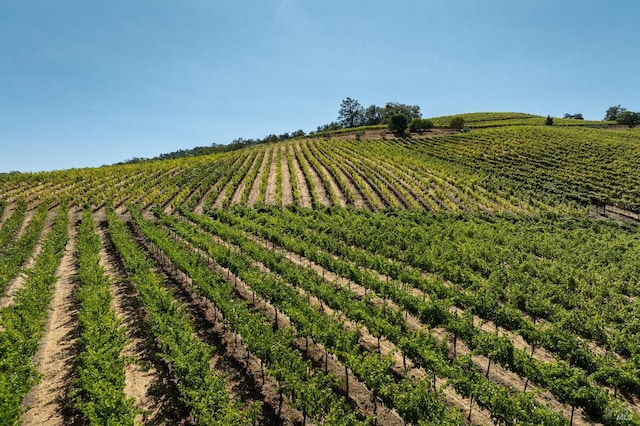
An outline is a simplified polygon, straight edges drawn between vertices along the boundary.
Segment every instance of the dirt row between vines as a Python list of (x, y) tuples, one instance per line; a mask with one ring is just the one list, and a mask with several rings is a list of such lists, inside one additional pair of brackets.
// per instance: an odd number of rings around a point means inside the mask
[(129, 343), (123, 350), (123, 354), (127, 360), (125, 367), (125, 394), (133, 398), (135, 405), (141, 412), (135, 420), (144, 424), (175, 424), (180, 422), (180, 413), (185, 414), (185, 408), (179, 401), (178, 391), (166, 365), (159, 358), (149, 328), (145, 325), (143, 315), (144, 310), (136, 290), (126, 278), (125, 270), (107, 233), (106, 217), (103, 212), (98, 212), (94, 217), (94, 224), (102, 243), (100, 255), (100, 263), (111, 283), (112, 308), (125, 328)]
[[(277, 173), (278, 159), (277, 152), (279, 149), (278, 145), (274, 145), (271, 151), (271, 162), (268, 168), (268, 174), (266, 190), (264, 196), (264, 204), (272, 205), (276, 205), (276, 198), (277, 187), (282, 184), (277, 180)], [(279, 189), (282, 189), (281, 185)]]
[(27, 425), (59, 425), (73, 423), (73, 414), (67, 406), (65, 397), (70, 385), (72, 377), (72, 366), (77, 351), (76, 347), (77, 337), (77, 303), (74, 297), (76, 268), (75, 257), (77, 234), (77, 226), (80, 216), (78, 212), (72, 210), (69, 215), (69, 238), (64, 255), (58, 268), (56, 274), (58, 278), (56, 283), (52, 300), (50, 313), (43, 336), (34, 359), (42, 376), (40, 383), (33, 387), (23, 400), (23, 408), (28, 410), (20, 418), (21, 423)]
[[(247, 174), (251, 173), (252, 169), (258, 166), (258, 171), (253, 181), (249, 182), (246, 175), (242, 180), (231, 201), (232, 206), (240, 203), (241, 198), (240, 196), (244, 190), (244, 186), (248, 186), (250, 189), (247, 198), (247, 205), (252, 206), (258, 202), (260, 197), (260, 183), (264, 174), (269, 172), (270, 164), (268, 168), (269, 146), (263, 149), (264, 153), (256, 155), (256, 158), (250, 167), (247, 171)], [(258, 159), (259, 155), (262, 155), (262, 159), (258, 165)]]
[(287, 144), (283, 143), (280, 147), (281, 155), (282, 182), (282, 206), (293, 204), (293, 193), (291, 183), (291, 175), (292, 171), (290, 170), (286, 159), (287, 153)]
[(15, 207), (15, 204), (8, 202), (7, 202), (1, 216), (0, 217), (0, 230), (4, 225), (5, 223), (12, 213)]

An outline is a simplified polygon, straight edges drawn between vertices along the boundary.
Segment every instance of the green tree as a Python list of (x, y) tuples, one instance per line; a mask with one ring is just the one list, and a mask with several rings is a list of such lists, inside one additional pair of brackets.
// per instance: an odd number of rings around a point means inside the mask
[(616, 120), (619, 124), (626, 125), (630, 128), (632, 128), (639, 124), (640, 124), (640, 113), (628, 111), (623, 111), (625, 112), (620, 113)]
[(452, 119), (449, 126), (452, 129), (461, 130), (463, 129), (465, 125), (465, 121), (463, 117), (457, 116)]
[(390, 130), (396, 133), (403, 133), (407, 127), (408, 123), (407, 119), (404, 115), (400, 114), (396, 114), (391, 117), (388, 127), (389, 125), (389, 130)]
[(412, 132), (416, 132), (428, 130), (433, 128), (434, 124), (432, 120), (419, 118), (415, 118), (410, 122), (409, 126), (409, 130)]
[(349, 128), (358, 126), (362, 124), (364, 120), (364, 109), (358, 101), (354, 99), (348, 97), (341, 102), (340, 107), (338, 120), (342, 126), (342, 127)]
[(545, 125), (550, 126), (554, 125), (553, 124), (553, 118), (549, 115), (548, 115), (545, 121)]
[(382, 119), (381, 123), (385, 124), (389, 124), (391, 120), (394, 115), (404, 115), (408, 122), (416, 118), (421, 118), (420, 107), (416, 105), (412, 106), (398, 103), (388, 102), (382, 110)]
[(615, 105), (608, 108), (605, 115), (604, 120), (607, 121), (617, 121), (618, 117), (623, 113), (627, 111), (626, 108), (624, 108), (619, 105)]
[(582, 114), (580, 113), (575, 114), (565, 113), (563, 117), (563, 118), (568, 119), (584, 120), (584, 118)]
[(364, 114), (364, 122), (363, 124), (368, 126), (381, 124), (383, 119), (383, 109), (375, 105), (371, 105), (365, 109)]

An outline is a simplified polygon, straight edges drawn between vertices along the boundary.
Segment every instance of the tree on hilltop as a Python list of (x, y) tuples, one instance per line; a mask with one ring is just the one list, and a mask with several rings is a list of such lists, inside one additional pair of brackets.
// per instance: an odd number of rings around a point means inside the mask
[(457, 116), (453, 118), (452, 119), (449, 125), (451, 129), (461, 130), (463, 129), (465, 125), (465, 121), (464, 117), (458, 116)]
[(604, 121), (617, 121), (619, 116), (623, 113), (628, 111), (627, 110), (627, 109), (618, 105), (614, 105), (616, 106), (612, 106), (607, 109), (606, 114), (604, 118)]
[(354, 99), (348, 97), (341, 102), (340, 107), (338, 120), (343, 127), (347, 128), (356, 127), (362, 124), (364, 120), (364, 109), (358, 101)]
[(407, 127), (408, 123), (407, 119), (404, 115), (400, 114), (394, 114), (390, 119), (388, 126), (390, 130), (396, 133), (403, 133)]
[(382, 110), (382, 124), (390, 124), (391, 120), (394, 115), (403, 115), (407, 120), (407, 122), (411, 122), (414, 118), (421, 118), (420, 106), (414, 105), (409, 105), (391, 102), (388, 102)]
[(368, 126), (381, 124), (383, 119), (383, 109), (376, 105), (371, 105), (367, 107), (364, 113), (364, 125)]
[(409, 105), (392, 102), (387, 102), (383, 108), (376, 105), (371, 105), (365, 109), (357, 100), (347, 97), (341, 102), (339, 112), (338, 122), (342, 128), (350, 128), (365, 125), (369, 126), (381, 124), (390, 125), (392, 117), (396, 115), (403, 115), (408, 123), (415, 119), (421, 118), (420, 107), (416, 105)]
[(415, 118), (410, 122), (409, 126), (409, 130), (412, 132), (416, 132), (428, 130), (433, 128), (434, 124), (432, 120), (419, 118)]
[(627, 125), (630, 129), (640, 124), (640, 113), (636, 112), (626, 111), (626, 110), (619, 114), (616, 121), (620, 124)]
[(568, 119), (584, 120), (583, 115), (580, 113), (575, 114), (565, 113), (563, 117), (563, 118)]

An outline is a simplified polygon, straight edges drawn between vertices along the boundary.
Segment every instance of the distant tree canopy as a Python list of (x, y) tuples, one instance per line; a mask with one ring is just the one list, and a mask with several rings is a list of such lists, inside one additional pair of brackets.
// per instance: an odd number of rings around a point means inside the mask
[(622, 107), (619, 105), (609, 107), (606, 111), (606, 113), (604, 119), (606, 121), (617, 121), (619, 116), (623, 113), (628, 111), (627, 110), (627, 109)]
[(451, 129), (461, 130), (463, 129), (465, 125), (465, 121), (463, 117), (458, 116), (452, 118), (450, 123), (449, 126)]
[(389, 124), (391, 121), (393, 116), (400, 115), (404, 116), (407, 120), (409, 122), (416, 118), (421, 118), (420, 106), (414, 105), (412, 106), (398, 103), (388, 102), (382, 110), (382, 120), (381, 124)]
[[(373, 104), (365, 108), (356, 100), (348, 97), (341, 101), (337, 124), (343, 128), (350, 128), (359, 126), (384, 125), (390, 125), (393, 116), (397, 115), (401, 115), (405, 117), (408, 123), (417, 118), (421, 118), (420, 106), (414, 105), (409, 105), (392, 102), (388, 102), (383, 108)], [(319, 126), (319, 129), (326, 129), (332, 125)]]
[(397, 113), (392, 116), (389, 121), (388, 128), (392, 131), (396, 133), (403, 133), (407, 127), (408, 123), (407, 117), (402, 114)]
[(412, 132), (416, 132), (428, 130), (433, 128), (434, 124), (432, 120), (429, 119), (415, 118), (410, 122), (409, 126), (409, 130)]
[(625, 110), (617, 116), (616, 122), (622, 125), (627, 125), (630, 129), (640, 124), (640, 112), (635, 112), (627, 111)]
[(375, 105), (371, 105), (365, 109), (364, 116), (364, 122), (363, 124), (368, 126), (381, 124), (383, 119), (383, 108)]
[(364, 120), (364, 116), (365, 110), (357, 100), (348, 97), (341, 102), (340, 107), (338, 120), (341, 126), (345, 128), (357, 127), (363, 124)]
[(583, 115), (580, 113), (575, 114), (565, 113), (563, 117), (563, 118), (568, 119), (584, 120)]

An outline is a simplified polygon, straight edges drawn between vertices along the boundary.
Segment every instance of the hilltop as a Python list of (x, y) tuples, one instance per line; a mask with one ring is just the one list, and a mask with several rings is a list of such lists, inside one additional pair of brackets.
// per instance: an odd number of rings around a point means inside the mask
[(518, 113), (473, 113), (456, 116), (464, 118), (466, 131), (448, 130), (448, 124), (454, 116), (433, 118), (436, 128), (426, 132), (395, 134), (380, 126), (344, 130), (239, 146), (186, 150), (181, 158), (160, 159), (141, 163), (42, 173), (4, 175), (0, 177), (0, 196), (9, 202), (24, 198), (33, 205), (48, 198), (67, 199), (76, 204), (99, 206), (112, 202), (121, 207), (132, 202), (145, 208), (155, 204), (174, 207), (186, 205), (201, 210), (208, 205), (223, 207), (239, 204), (246, 205), (350, 206), (375, 210), (392, 207), (458, 211), (517, 212), (569, 206), (573, 202), (582, 207), (608, 205), (639, 211), (636, 182), (638, 173), (634, 160), (638, 155), (638, 133), (632, 130), (612, 129), (614, 123), (559, 119), (554, 126), (544, 126), (544, 117)]

